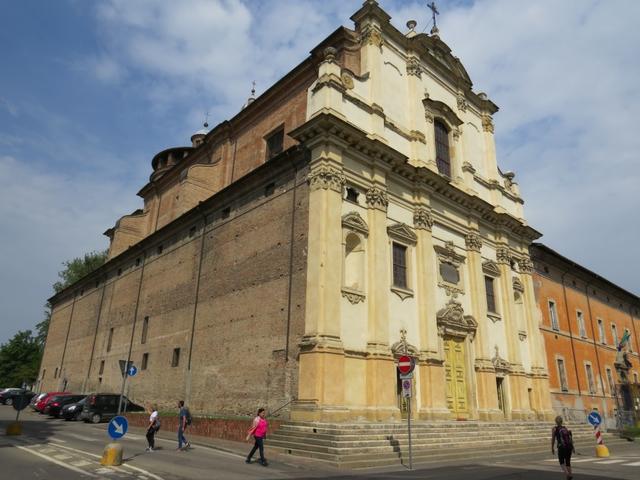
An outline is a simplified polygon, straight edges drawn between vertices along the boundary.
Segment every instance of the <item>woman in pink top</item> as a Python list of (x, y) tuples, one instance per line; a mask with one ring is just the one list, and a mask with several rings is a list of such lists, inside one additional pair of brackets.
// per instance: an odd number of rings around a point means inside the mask
[(252, 435), (255, 440), (254, 445), (246, 460), (246, 463), (251, 463), (251, 459), (254, 453), (259, 449), (260, 457), (260, 464), (266, 467), (268, 464), (264, 456), (264, 440), (266, 436), (268, 425), (268, 423), (265, 418), (266, 413), (264, 408), (258, 408), (257, 415), (254, 419), (252, 425), (247, 434), (246, 440), (249, 441)]

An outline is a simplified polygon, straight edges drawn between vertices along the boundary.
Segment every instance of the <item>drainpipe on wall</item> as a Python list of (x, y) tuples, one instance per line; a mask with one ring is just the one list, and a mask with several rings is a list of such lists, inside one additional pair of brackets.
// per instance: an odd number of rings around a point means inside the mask
[(100, 302), (98, 309), (98, 313), (94, 335), (87, 373), (84, 381), (82, 387), (82, 393), (86, 393), (86, 389), (89, 379), (92, 366), (95, 349), (95, 346), (101, 317), (103, 302), (105, 294), (106, 286), (106, 279), (104, 279)]
[(599, 359), (598, 346), (595, 336), (595, 330), (593, 330), (593, 319), (588, 289), (591, 284), (590, 282), (587, 282), (585, 286), (585, 294), (586, 292), (589, 314), (591, 321), (593, 333), (593, 341), (595, 349), (597, 363), (600, 382), (603, 394), (603, 409), (606, 415), (606, 397), (604, 391), (604, 386), (602, 378), (601, 364)]
[(575, 372), (578, 390), (578, 394), (581, 398), (581, 390), (579, 377), (578, 366), (575, 352), (574, 343), (571, 325), (572, 324), (571, 319), (569, 313), (566, 290), (564, 278), (568, 271), (565, 271), (561, 278), (565, 308), (569, 329), (570, 342), (571, 346)]
[[(69, 322), (64, 345), (60, 366), (58, 378), (59, 379), (64, 375), (64, 371), (63, 367), (66, 354), (67, 346), (73, 317), (77, 296), (77, 289), (74, 293)], [(58, 380), (58, 385), (61, 385), (60, 380)], [(66, 384), (66, 378), (65, 381)]]
[(190, 402), (191, 388), (191, 372), (192, 356), (195, 327), (199, 297), (199, 291), (201, 272), (203, 261), (204, 246), (205, 242), (207, 221), (207, 216), (202, 208), (201, 201), (197, 207), (198, 210), (202, 217), (203, 224), (200, 239), (200, 249), (198, 267), (196, 278), (195, 295), (191, 330), (189, 346), (189, 351), (187, 367), (187, 372), (185, 390), (185, 401), (189, 404)]

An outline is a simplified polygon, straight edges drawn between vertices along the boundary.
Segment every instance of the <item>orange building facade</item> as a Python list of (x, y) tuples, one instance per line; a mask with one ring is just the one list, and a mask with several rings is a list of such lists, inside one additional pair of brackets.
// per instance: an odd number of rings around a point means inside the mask
[[(612, 429), (623, 417), (626, 422), (639, 419), (640, 412), (639, 386), (640, 364), (640, 345), (637, 334), (640, 330), (640, 298), (625, 290), (541, 244), (534, 243), (530, 250), (535, 269), (534, 280), (537, 301), (542, 317), (541, 328), (546, 347), (552, 404), (555, 411), (572, 420), (583, 421), (586, 413), (596, 408), (603, 416), (607, 426)], [(631, 336), (620, 353), (617, 348), (626, 332)]]

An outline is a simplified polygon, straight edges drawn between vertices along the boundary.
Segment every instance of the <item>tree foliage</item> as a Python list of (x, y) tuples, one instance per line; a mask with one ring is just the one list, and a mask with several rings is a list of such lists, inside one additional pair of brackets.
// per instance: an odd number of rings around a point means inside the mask
[(24, 383), (29, 384), (33, 383), (37, 378), (42, 352), (36, 338), (29, 329), (25, 331), (20, 331), (10, 340), (7, 343), (0, 345), (0, 384), (4, 387), (16, 387), (20, 386)]
[[(46, 303), (44, 313), (44, 319), (36, 325), (36, 334), (30, 330), (20, 331), (5, 344), (0, 345), (0, 387), (11, 387), (34, 383), (37, 377), (51, 318), (51, 305)], [(107, 257), (107, 250), (96, 252), (91, 252), (75, 259), (63, 262), (64, 269), (58, 273), (60, 280), (53, 284), (53, 289), (57, 293), (84, 277), (104, 264)]]
[(105, 263), (107, 256), (107, 250), (102, 251), (96, 251), (85, 254), (84, 257), (77, 257), (72, 260), (63, 262), (64, 269), (58, 273), (60, 280), (53, 284), (53, 288), (57, 294), (70, 285), (74, 283), (95, 270)]

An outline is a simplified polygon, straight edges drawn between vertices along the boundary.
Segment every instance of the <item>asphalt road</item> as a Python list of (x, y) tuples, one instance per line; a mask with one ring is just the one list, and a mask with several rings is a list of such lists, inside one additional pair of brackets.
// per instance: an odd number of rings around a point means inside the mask
[[(94, 425), (53, 419), (28, 411), (21, 414), (25, 434), (17, 437), (4, 436), (6, 425), (15, 418), (15, 411), (11, 407), (0, 406), (0, 479), (82, 479), (89, 478), (159, 480), (190, 479), (306, 479), (329, 478), (336, 480), (374, 479), (379, 480), (427, 479), (468, 480), (502, 479), (507, 480), (559, 480), (563, 478), (556, 460), (550, 454), (490, 459), (459, 464), (419, 465), (411, 472), (400, 466), (374, 470), (340, 471), (322, 464), (286, 457), (286, 461), (274, 460), (265, 468), (258, 464), (246, 465), (242, 454), (229, 453), (199, 445), (187, 452), (175, 451), (176, 440), (156, 439), (159, 450), (145, 453), (145, 437), (138, 433), (127, 433), (123, 440), (125, 463), (119, 468), (103, 468), (99, 463), (103, 448), (109, 441), (106, 424)], [(609, 460), (592, 457), (592, 451), (574, 457), (574, 476), (589, 480), (614, 479), (637, 480), (640, 476), (640, 441), (623, 445), (616, 445)]]

